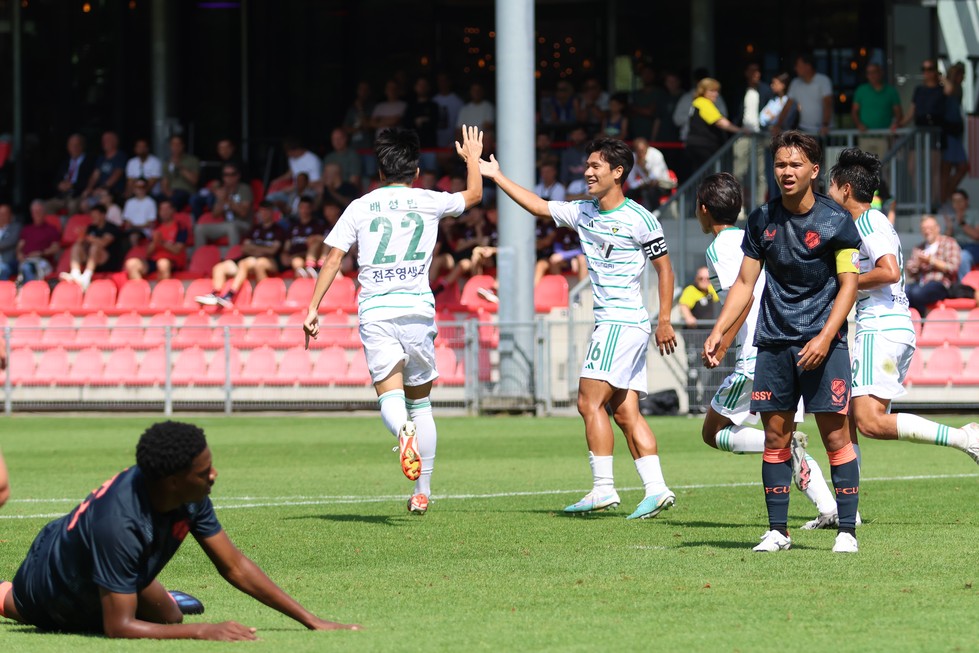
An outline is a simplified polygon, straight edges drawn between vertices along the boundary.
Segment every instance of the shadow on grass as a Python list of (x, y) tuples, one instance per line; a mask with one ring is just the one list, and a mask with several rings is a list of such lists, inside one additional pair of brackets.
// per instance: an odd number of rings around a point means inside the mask
[(393, 518), (389, 515), (362, 515), (340, 514), (336, 515), (326, 514), (319, 514), (315, 515), (295, 516), (283, 518), (287, 520), (299, 520), (318, 519), (339, 522), (354, 522), (392, 526), (400, 526), (408, 517), (401, 517)]
[(29, 633), (33, 635), (44, 636), (55, 636), (62, 637), (66, 636), (92, 638), (106, 639), (105, 634), (86, 632), (71, 632), (52, 630), (44, 630), (31, 625), (12, 622), (4, 622), (4, 628), (0, 632), (17, 633)]
[(745, 522), (730, 523), (726, 522), (696, 521), (687, 521), (680, 519), (674, 518), (670, 519), (661, 519), (657, 520), (677, 526), (697, 528), (745, 528)]
[[(670, 548), (691, 548), (696, 547), (726, 549), (741, 549), (747, 552), (752, 552), (751, 549), (756, 543), (749, 541), (718, 541), (688, 541), (680, 543)], [(816, 550), (821, 547), (812, 547), (804, 545), (800, 545), (793, 541), (791, 550)]]
[(566, 519), (605, 519), (624, 518), (625, 512), (608, 511), (581, 513), (567, 513), (560, 509), (537, 509), (535, 510), (503, 510), (497, 511), (503, 513), (513, 513), (536, 514), (546, 515)]

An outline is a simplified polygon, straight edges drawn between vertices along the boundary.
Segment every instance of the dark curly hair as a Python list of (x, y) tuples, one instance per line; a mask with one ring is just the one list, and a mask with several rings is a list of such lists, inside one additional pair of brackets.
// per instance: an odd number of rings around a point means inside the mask
[(188, 469), (194, 460), (207, 446), (203, 430), (196, 425), (173, 421), (155, 423), (142, 434), (136, 448), (136, 462), (146, 477), (152, 480), (158, 480)]
[(857, 148), (847, 148), (840, 153), (837, 164), (830, 170), (830, 178), (838, 187), (849, 183), (853, 193), (853, 197), (859, 202), (867, 203), (872, 201), (874, 193), (880, 186), (881, 162), (876, 154), (863, 151)]

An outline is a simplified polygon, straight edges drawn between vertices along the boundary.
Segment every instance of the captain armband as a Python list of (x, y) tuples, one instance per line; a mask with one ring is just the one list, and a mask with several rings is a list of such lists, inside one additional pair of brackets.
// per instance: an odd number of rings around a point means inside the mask
[(668, 254), (667, 244), (664, 237), (660, 236), (642, 245), (643, 252), (649, 260), (654, 260)]
[(836, 251), (836, 270), (837, 274), (844, 273), (859, 273), (859, 250), (850, 248), (852, 249), (844, 249)]

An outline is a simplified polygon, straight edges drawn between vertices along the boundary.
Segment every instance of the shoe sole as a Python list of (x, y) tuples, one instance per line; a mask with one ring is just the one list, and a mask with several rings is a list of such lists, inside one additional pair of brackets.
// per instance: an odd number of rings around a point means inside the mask
[(568, 514), (582, 514), (594, 512), (614, 511), (621, 503), (617, 501), (603, 506), (588, 508), (590, 509), (574, 509), (570, 506), (564, 509), (564, 512)]
[(399, 436), (400, 461), (403, 474), (411, 481), (415, 481), (421, 476), (421, 462), (417, 447), (415, 434), (410, 436)]
[(426, 514), (429, 504), (429, 503), (426, 499), (425, 503), (423, 507), (414, 503), (415, 497), (409, 499), (407, 506), (408, 512), (420, 516)]
[(666, 498), (661, 505), (659, 505), (651, 511), (642, 515), (636, 516), (634, 517), (630, 515), (627, 519), (647, 519), (652, 518), (669, 509), (675, 504), (675, 496)]

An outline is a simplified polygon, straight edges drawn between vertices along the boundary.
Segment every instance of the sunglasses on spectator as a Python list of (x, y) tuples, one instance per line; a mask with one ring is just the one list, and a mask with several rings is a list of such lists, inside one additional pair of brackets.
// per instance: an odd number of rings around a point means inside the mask
[(922, 66), (921, 69), (923, 71), (935, 71), (937, 68), (934, 66)]

